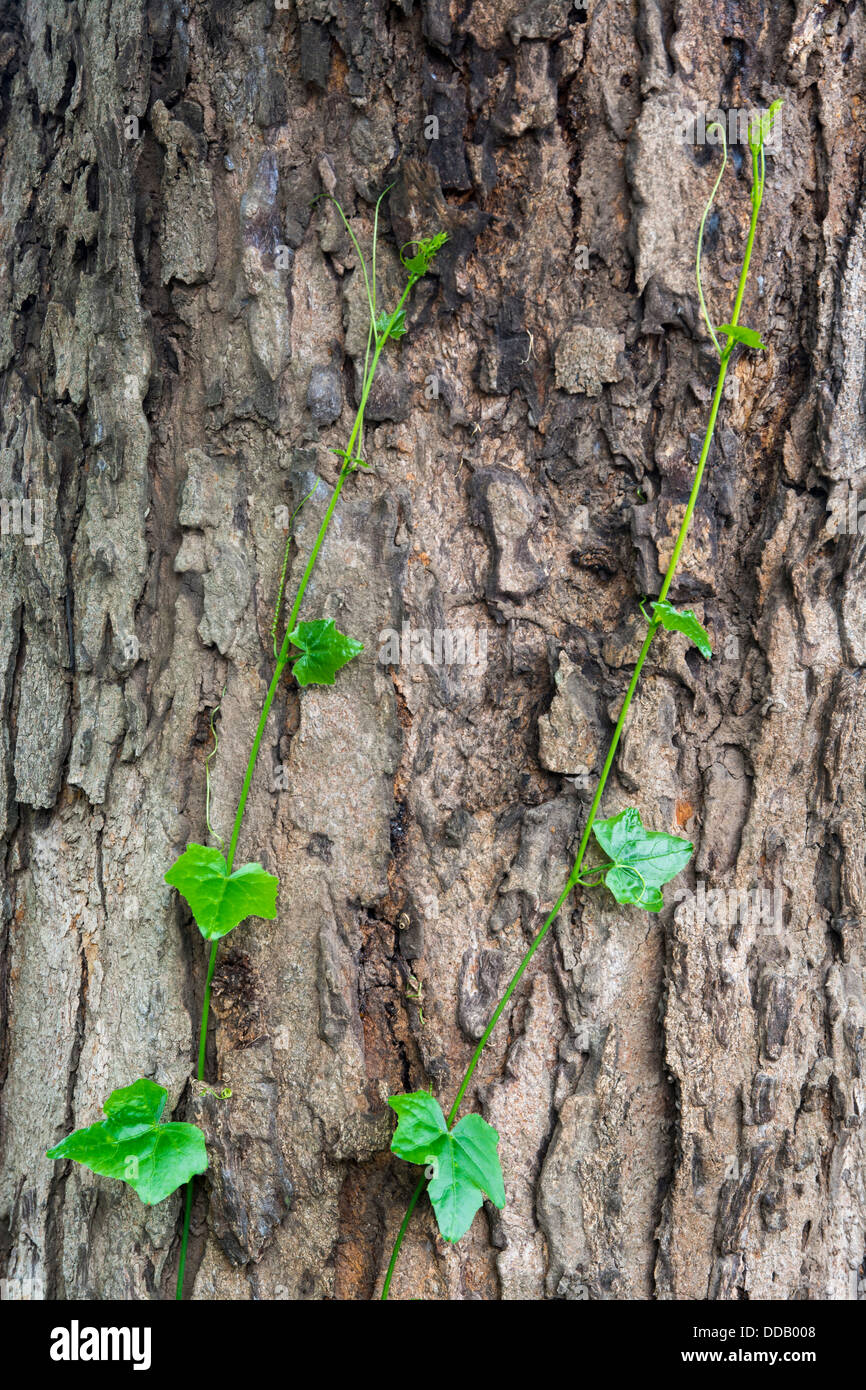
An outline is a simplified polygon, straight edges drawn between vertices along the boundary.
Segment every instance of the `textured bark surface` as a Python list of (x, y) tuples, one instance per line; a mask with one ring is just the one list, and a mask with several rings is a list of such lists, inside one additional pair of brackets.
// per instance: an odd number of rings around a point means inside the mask
[[(180, 1194), (151, 1210), (122, 1186), (43, 1157), (46, 1146), (93, 1118), (110, 1089), (147, 1074), (169, 1088), (169, 1112), (206, 1128), (212, 1164), (194, 1206), (190, 1283), (197, 1298), (369, 1298), (377, 1291), (415, 1175), (390, 1155), (390, 1091), (431, 1085), (447, 1109), (497, 995), (563, 883), (643, 630), (636, 599), (657, 591), (691, 482), (716, 374), (693, 288), (694, 235), (719, 152), (675, 138), (677, 111), (785, 103), (743, 315), (771, 347), (736, 360), (674, 599), (689, 601), (714, 637), (711, 664), (665, 633), (655, 643), (604, 802), (694, 839), (698, 853), (658, 918), (585, 893), (562, 915), (512, 1002), (466, 1099), (499, 1129), (509, 1205), (482, 1213), (457, 1248), (441, 1244), (426, 1200), (412, 1221), (393, 1295), (434, 1299), (845, 1299), (856, 1295), (866, 1228), (863, 1139), (866, 540), (829, 524), (866, 483), (866, 207), (863, 190), (866, 25), (861, 5), (569, 0), (301, 0), (282, 10), (266, 0), (5, 0), (0, 6), (0, 498), (43, 501), (42, 541), (7, 530), (0, 541), (2, 1158), (0, 1248), (8, 1281), (34, 1279), (49, 1299), (170, 1297), (179, 1248)], [(272, 663), (270, 626), (289, 511), (345, 445), (365, 344), (363, 289), (348, 238), (320, 192), (336, 193), (369, 247), (374, 197), (391, 180), (380, 276), (394, 292), (399, 244), (444, 227), (451, 240), (412, 300), (409, 335), (389, 352), (370, 405), (366, 459), (341, 498), (302, 616), (331, 615), (366, 648), (331, 688), (281, 688), (267, 731), (238, 851), (282, 878), (278, 921), (243, 924), (220, 949), (207, 1077), (233, 1092), (220, 1101), (190, 1082), (207, 949), (163, 874), (189, 839), (203, 841), (210, 713), (222, 702), (211, 795), (215, 829), (227, 835)], [(717, 320), (729, 316), (748, 217), (748, 161), (738, 149), (706, 241), (705, 286)], [(379, 633), (402, 628), (487, 630), (487, 663), (379, 662)], [(289, 584), (297, 583), (328, 498), (324, 485), (298, 515)], [(731, 892), (773, 892), (773, 912), (730, 913)]]

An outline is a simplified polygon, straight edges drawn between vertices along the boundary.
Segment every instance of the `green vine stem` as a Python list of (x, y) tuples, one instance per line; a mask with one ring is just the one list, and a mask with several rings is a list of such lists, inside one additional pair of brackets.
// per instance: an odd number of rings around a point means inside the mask
[[(227, 857), (227, 872), (231, 874), (249, 792), (268, 718), (284, 669), (289, 659), (290, 633), (294, 630), (304, 595), (346, 479), (356, 466), (351, 461), (354, 447), (361, 434), (366, 403), (385, 338), (378, 343), (368, 371), (346, 454), (294, 601), (270, 685), (263, 706), (248, 760), (233, 826)], [(204, 1077), (207, 1037), (212, 983), (217, 960), (219, 941), (214, 941), (211, 945), (202, 1004), (196, 1079), (202, 1081)], [(176, 1295), (176, 1300), (181, 1300), (190, 1225), (193, 1182), (192, 1178), (187, 1186)], [(408, 292), (408, 288), (400, 303), (401, 309)]]
[[(360, 449), (366, 407), (382, 351), (390, 338), (402, 336), (405, 331), (405, 308), (411, 289), (427, 270), (432, 257), (446, 239), (441, 233), (428, 242), (416, 243), (422, 250), (414, 260), (400, 260), (408, 272), (407, 283), (393, 313), (376, 315), (376, 249), (381, 201), (389, 191), (387, 187), (376, 202), (373, 233), (372, 288), (362, 251), (340, 204), (331, 198), (355, 247), (366, 290), (370, 317), (361, 396), (346, 450), (334, 450), (343, 461), (323, 519), (296, 593), (273, 674), (261, 712), (245, 772), (226, 858), (227, 874), (231, 874), (247, 801), (270, 710), (290, 655), (291, 640), (305, 594), (346, 479), (362, 464)], [(203, 1081), (212, 983), (216, 965), (219, 939), (211, 944), (202, 1005), (196, 1079)], [(191, 1178), (187, 1185), (175, 1300), (182, 1300), (194, 1185)], [(287, 547), (280, 583), (272, 630), (274, 646), (286, 572)], [(312, 494), (311, 491), (292, 515), (292, 519)], [(209, 780), (208, 776), (208, 817), (209, 813)]]
[(290, 552), (293, 538), (292, 524), (295, 518), (306, 503), (317, 491), (321, 481), (318, 477), (313, 487), (305, 496), (292, 513), (288, 525), (288, 532), (284, 551), (284, 555), (274, 613), (271, 626), (271, 635), (274, 659), (278, 661), (279, 655), (277, 647), (277, 631), (287, 575)]
[[(594, 823), (641, 672), (660, 621), (657, 616), (651, 620), (622, 705), (580, 842), (574, 867), (559, 897), (517, 967), (478, 1042), (447, 1118), (448, 1129), (453, 1127), (468, 1086), (494, 1029), (531, 961), (576, 885), (589, 886), (582, 873), (583, 862)], [(736, 340), (733, 333), (728, 334), (726, 346), (722, 349), (707, 317), (713, 340), (720, 353), (719, 371), (708, 423), (693, 484), (658, 600), (664, 601), (674, 578), (695, 508), (712, 440), (731, 356)], [(750, 135), (753, 175), (750, 224), (730, 327), (736, 329), (745, 291), (764, 187), (763, 128), (754, 143)], [(387, 1301), (399, 1253), (414, 1209), (427, 1181), (424, 1175), (415, 1187), (404, 1219), (399, 1229), (384, 1281), (380, 1300)], [(705, 220), (719, 184), (717, 179), (701, 221), (697, 263), (698, 282), (700, 287), (700, 246)], [(702, 308), (706, 314), (702, 290), (700, 296)], [(727, 161), (727, 148), (725, 144), (725, 165)]]

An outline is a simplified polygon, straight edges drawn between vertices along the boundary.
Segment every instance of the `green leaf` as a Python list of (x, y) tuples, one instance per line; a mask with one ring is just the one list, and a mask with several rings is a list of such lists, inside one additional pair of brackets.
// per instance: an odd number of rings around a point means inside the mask
[(264, 871), (259, 863), (249, 863), (229, 874), (225, 858), (217, 849), (192, 843), (164, 875), (166, 883), (177, 889), (187, 902), (202, 935), (212, 941), (223, 937), (248, 916), (257, 916), (273, 920), (276, 916), (276, 900), (279, 883), (278, 878)]
[(664, 904), (660, 888), (648, 886), (635, 871), (624, 866), (614, 866), (607, 871), (604, 881), (619, 903), (627, 905), (635, 905), (647, 910), (655, 912), (661, 911)]
[(712, 652), (708, 634), (696, 617), (692, 610), (678, 610), (665, 600), (651, 602), (654, 613), (666, 630), (681, 632), (695, 645), (706, 659), (710, 659)]
[(206, 1171), (208, 1163), (203, 1131), (191, 1124), (175, 1122), (159, 1123), (168, 1096), (165, 1088), (148, 1079), (141, 1079), (129, 1086), (113, 1091), (103, 1106), (107, 1119), (75, 1131), (46, 1154), (49, 1159), (72, 1159), (100, 1175), (127, 1182), (145, 1205), (153, 1205), (163, 1200), (194, 1175)]
[(310, 622), (301, 622), (290, 635), (290, 642), (305, 653), (294, 661), (293, 674), (301, 687), (312, 684), (334, 685), (336, 673), (363, 650), (363, 644), (339, 632), (333, 619), (321, 619)]
[(414, 255), (410, 257), (404, 257), (401, 250), (401, 262), (409, 274), (410, 282), (414, 282), (426, 274), (435, 255), (448, 240), (447, 234), (441, 232), (430, 238), (406, 243), (407, 246), (413, 246), (417, 248)]
[(485, 1195), (500, 1209), (504, 1207), (506, 1199), (497, 1146), (499, 1138), (497, 1131), (478, 1114), (466, 1115), (449, 1131), (441, 1108), (430, 1092), (423, 1091), (390, 1097), (389, 1104), (397, 1113), (399, 1122), (391, 1143), (391, 1151), (408, 1162), (429, 1166), (432, 1170), (428, 1190), (440, 1232), (445, 1240), (455, 1243), (468, 1231)]
[(771, 105), (767, 113), (761, 119), (761, 130), (762, 140), (766, 139), (771, 132), (778, 112), (782, 107), (784, 103), (782, 99), (775, 99)]
[(612, 863), (606, 867), (605, 882), (617, 901), (623, 904), (632, 904), (657, 913), (664, 905), (660, 888), (686, 866), (693, 852), (693, 845), (684, 839), (662, 832), (648, 831), (643, 827), (638, 809), (628, 808), (611, 818), (593, 823), (593, 833)]
[(766, 114), (757, 121), (750, 122), (748, 133), (748, 141), (751, 149), (756, 152), (768, 138), (772, 131), (776, 116), (783, 105), (782, 99), (777, 99), (771, 105)]
[(745, 346), (757, 350), (766, 350), (766, 346), (761, 340), (757, 332), (741, 325), (722, 324), (718, 326), (718, 331), (728, 334), (729, 342), (742, 342)]
[[(394, 321), (388, 334), (389, 338), (399, 338), (405, 335), (407, 331), (406, 311), (401, 308), (394, 317)], [(383, 310), (378, 315), (375, 322), (377, 335), (381, 336), (387, 330), (392, 317), (389, 312)]]
[(388, 1103), (397, 1114), (399, 1123), (391, 1141), (391, 1151), (407, 1162), (425, 1165), (429, 1162), (434, 1146), (441, 1144), (444, 1135), (448, 1134), (447, 1127), (441, 1107), (429, 1091), (422, 1090), (417, 1092), (390, 1096)]

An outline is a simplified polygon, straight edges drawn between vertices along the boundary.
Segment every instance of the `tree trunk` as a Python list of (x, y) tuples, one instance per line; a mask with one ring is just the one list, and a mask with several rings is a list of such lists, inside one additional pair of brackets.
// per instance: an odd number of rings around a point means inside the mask
[[(169, 1112), (206, 1129), (211, 1169), (197, 1186), (187, 1287), (199, 1299), (375, 1297), (417, 1173), (389, 1154), (392, 1092), (428, 1086), (448, 1109), (491, 1010), (567, 874), (644, 627), (638, 599), (657, 593), (692, 479), (717, 371), (693, 285), (696, 230), (721, 151), (677, 133), (683, 111), (763, 107), (784, 98), (742, 317), (770, 347), (737, 357), (673, 599), (693, 606), (714, 640), (710, 663), (671, 633), (655, 641), (604, 800), (604, 814), (635, 803), (647, 824), (694, 839), (697, 854), (656, 917), (592, 891), (574, 895), (515, 994), (465, 1100), (498, 1128), (509, 1204), (483, 1210), (459, 1246), (442, 1244), (426, 1198), (416, 1209), (392, 1295), (430, 1299), (842, 1299), (856, 1297), (866, 1229), (863, 1138), (866, 567), (857, 489), (864, 481), (864, 12), (861, 6), (535, 0), (303, 0), (277, 7), (269, 0), (5, 0), (0, 6), (0, 401), (0, 629), (3, 1084), (0, 1243), (10, 1297), (156, 1299), (174, 1295), (183, 1193), (149, 1209), (125, 1186), (43, 1156), (65, 1133), (96, 1118), (110, 1089), (150, 1075), (169, 1089)], [(238, 852), (281, 877), (278, 920), (245, 922), (220, 947), (207, 1071), (210, 1094), (192, 1080), (208, 948), (163, 875), (188, 841), (206, 842), (205, 761), (212, 749), (211, 824), (227, 838), (273, 661), (271, 629), (288, 519), (319, 475), (324, 482), (295, 518), (288, 595), (303, 572), (349, 432), (367, 335), (356, 255), (323, 191), (338, 196), (367, 251), (375, 197), (390, 182), (379, 261), (381, 304), (396, 302), (399, 245), (442, 228), (450, 240), (411, 300), (408, 336), (389, 348), (370, 404), (362, 470), (346, 484), (301, 616), (332, 616), (366, 648), (331, 688), (282, 684), (267, 727)], [(729, 318), (749, 214), (749, 157), (737, 145), (706, 233), (703, 282), (715, 323)]]

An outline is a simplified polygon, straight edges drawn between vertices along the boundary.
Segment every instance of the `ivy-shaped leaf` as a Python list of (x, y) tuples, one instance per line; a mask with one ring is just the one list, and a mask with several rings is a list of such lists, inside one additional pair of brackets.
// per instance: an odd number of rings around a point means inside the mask
[(440, 1105), (428, 1091), (422, 1091), (390, 1097), (389, 1104), (397, 1113), (399, 1122), (391, 1143), (391, 1151), (408, 1162), (426, 1166), (432, 1169), (428, 1189), (440, 1232), (446, 1241), (456, 1242), (468, 1231), (485, 1195), (500, 1209), (505, 1206), (505, 1191), (497, 1147), (500, 1135), (479, 1114), (466, 1115), (449, 1131)]
[(721, 324), (717, 331), (727, 333), (729, 340), (729, 345), (733, 342), (742, 342), (745, 346), (757, 350), (766, 350), (766, 346), (756, 331), (741, 325)]
[(144, 1204), (153, 1205), (163, 1200), (194, 1175), (205, 1172), (208, 1164), (204, 1135), (196, 1125), (177, 1122), (159, 1123), (167, 1098), (166, 1089), (149, 1079), (141, 1079), (129, 1086), (113, 1091), (103, 1106), (107, 1119), (77, 1130), (47, 1152), (49, 1159), (72, 1159), (98, 1174), (129, 1183)]
[(330, 685), (335, 684), (335, 674), (363, 650), (363, 644), (339, 632), (333, 619), (321, 619), (310, 622), (301, 622), (290, 635), (290, 642), (304, 653), (294, 661), (293, 674), (299, 685), (303, 687), (311, 684)]
[[(388, 336), (395, 339), (405, 336), (407, 329), (406, 310), (400, 309), (396, 314)], [(375, 322), (377, 335), (381, 336), (388, 328), (392, 315), (387, 311), (383, 310), (378, 314)]]
[(693, 845), (684, 839), (662, 832), (647, 831), (636, 808), (628, 808), (614, 816), (594, 823), (593, 832), (597, 841), (612, 862), (605, 866), (604, 881), (619, 903), (636, 905), (654, 912), (659, 912), (664, 905), (660, 889), (686, 866), (693, 852)]
[(163, 877), (186, 899), (203, 938), (212, 941), (223, 937), (248, 916), (256, 916), (273, 920), (276, 916), (276, 901), (279, 879), (268, 873), (257, 863), (247, 863), (229, 875), (226, 859), (217, 849), (191, 843)]
[(708, 634), (698, 620), (692, 610), (678, 610), (665, 600), (652, 602), (651, 606), (665, 630), (681, 632), (697, 647), (705, 659), (711, 659), (712, 651)]

